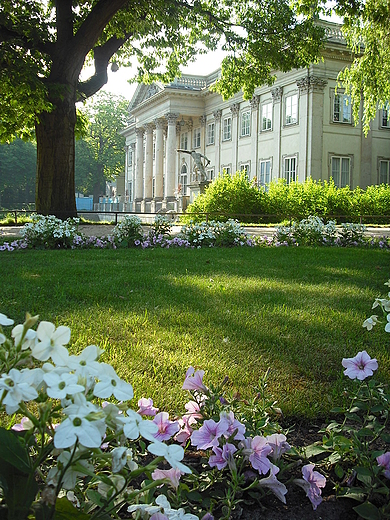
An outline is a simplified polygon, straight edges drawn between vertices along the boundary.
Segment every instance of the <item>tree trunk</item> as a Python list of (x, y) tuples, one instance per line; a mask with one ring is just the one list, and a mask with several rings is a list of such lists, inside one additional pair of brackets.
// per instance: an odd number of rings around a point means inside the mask
[(39, 116), (39, 120), (36, 126), (37, 152), (36, 208), (37, 212), (44, 215), (54, 215), (59, 218), (63, 219), (76, 216), (75, 187), (75, 127), (76, 121), (75, 90), (69, 87), (60, 100), (57, 96), (52, 102), (54, 106), (53, 112), (44, 112)]

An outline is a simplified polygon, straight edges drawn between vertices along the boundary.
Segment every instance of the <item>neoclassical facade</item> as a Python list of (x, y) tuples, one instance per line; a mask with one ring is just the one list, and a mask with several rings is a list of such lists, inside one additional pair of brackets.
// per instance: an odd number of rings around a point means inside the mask
[(121, 133), (126, 137), (125, 210), (140, 212), (156, 212), (162, 209), (181, 210), (196, 192), (193, 156), (176, 150), (196, 151), (209, 159), (206, 168), (208, 181), (223, 171), (230, 173), (243, 169), (259, 186), (266, 186), (272, 179), (285, 178), (287, 182), (302, 181), (310, 177), (316, 180), (333, 180), (340, 187), (348, 185), (352, 188), (390, 182), (390, 106), (379, 110), (367, 138), (363, 133), (361, 123), (355, 126), (348, 96), (337, 85), (337, 75), (351, 60), (350, 52), (346, 48), (338, 24), (327, 23), (327, 43), (323, 52), (323, 60), (306, 68), (283, 73), (277, 72), (275, 84), (257, 88), (251, 100), (244, 100), (241, 93), (226, 101), (208, 89), (218, 78), (219, 70), (207, 76), (184, 75), (169, 85), (139, 85), (129, 105), (130, 125)]

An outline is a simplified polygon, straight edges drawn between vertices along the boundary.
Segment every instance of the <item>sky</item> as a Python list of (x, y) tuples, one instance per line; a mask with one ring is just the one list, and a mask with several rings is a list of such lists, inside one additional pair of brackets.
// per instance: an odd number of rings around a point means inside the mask
[[(110, 67), (108, 71), (108, 83), (101, 89), (116, 95), (121, 95), (130, 100), (136, 88), (136, 84), (129, 84), (127, 80), (132, 77), (133, 73), (131, 68), (121, 66), (117, 72), (112, 72)], [(182, 73), (186, 74), (203, 75), (207, 75), (216, 70), (220, 67), (224, 54), (222, 50), (216, 50), (218, 51), (208, 53), (207, 55), (202, 55), (194, 62), (185, 67), (182, 68)]]

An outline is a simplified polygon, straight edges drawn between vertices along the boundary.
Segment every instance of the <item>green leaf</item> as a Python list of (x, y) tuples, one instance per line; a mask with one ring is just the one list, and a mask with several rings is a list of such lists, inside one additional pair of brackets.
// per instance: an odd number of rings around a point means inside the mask
[(201, 503), (203, 499), (201, 494), (197, 491), (190, 491), (187, 495), (188, 499), (193, 502), (197, 502)]
[(335, 473), (340, 480), (344, 475), (344, 471), (341, 465), (339, 464), (338, 463), (335, 467)]
[(55, 511), (54, 520), (89, 520), (91, 517), (74, 507), (70, 501), (65, 497), (57, 499), (56, 503), (56, 507)]
[[(30, 462), (27, 450), (26, 449), (19, 440), (16, 434), (11, 430), (7, 430), (3, 428), (0, 428), (0, 460), (7, 462), (25, 474), (30, 474)], [(0, 472), (2, 471), (1, 464), (0, 466)]]
[(358, 475), (371, 477), (372, 476), (372, 472), (369, 468), (363, 467), (354, 467), (355, 470)]
[(384, 442), (389, 443), (390, 443), (390, 434), (384, 433), (383, 432), (380, 436), (380, 437)]
[(363, 428), (357, 432), (357, 435), (359, 438), (364, 437), (370, 437), (374, 436), (374, 434), (372, 430), (368, 428)]
[(321, 444), (313, 444), (304, 448), (305, 457), (309, 459), (310, 458), (315, 456), (329, 451), (328, 449)]
[(362, 518), (366, 520), (380, 520), (381, 518), (380, 512), (379, 512), (378, 508), (368, 501), (364, 503), (357, 506), (353, 508), (356, 513)]

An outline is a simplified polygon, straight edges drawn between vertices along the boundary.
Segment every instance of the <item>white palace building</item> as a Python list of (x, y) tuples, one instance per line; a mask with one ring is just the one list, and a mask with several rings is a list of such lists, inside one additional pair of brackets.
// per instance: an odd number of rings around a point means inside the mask
[(341, 88), (336, 89), (338, 72), (350, 63), (351, 57), (337, 24), (326, 22), (327, 42), (323, 51), (323, 60), (306, 68), (283, 73), (277, 72), (274, 85), (257, 87), (251, 100), (244, 100), (241, 92), (225, 102), (219, 94), (210, 92), (209, 88), (217, 79), (219, 70), (207, 76), (184, 75), (168, 85), (138, 85), (129, 107), (130, 125), (120, 133), (126, 137), (126, 162), (123, 192), (124, 210), (144, 213), (168, 210), (181, 211), (201, 188), (194, 173), (194, 161), (192, 154), (177, 150), (197, 151), (209, 160), (204, 162), (208, 180), (212, 180), (222, 171), (232, 174), (238, 170), (245, 170), (249, 178), (261, 186), (266, 186), (272, 179), (285, 178), (287, 182), (302, 181), (310, 177), (316, 180), (328, 180), (332, 177), (336, 185), (366, 188), (369, 184), (390, 183), (390, 109), (379, 109), (367, 138), (363, 133), (361, 123), (355, 126), (348, 97)]

